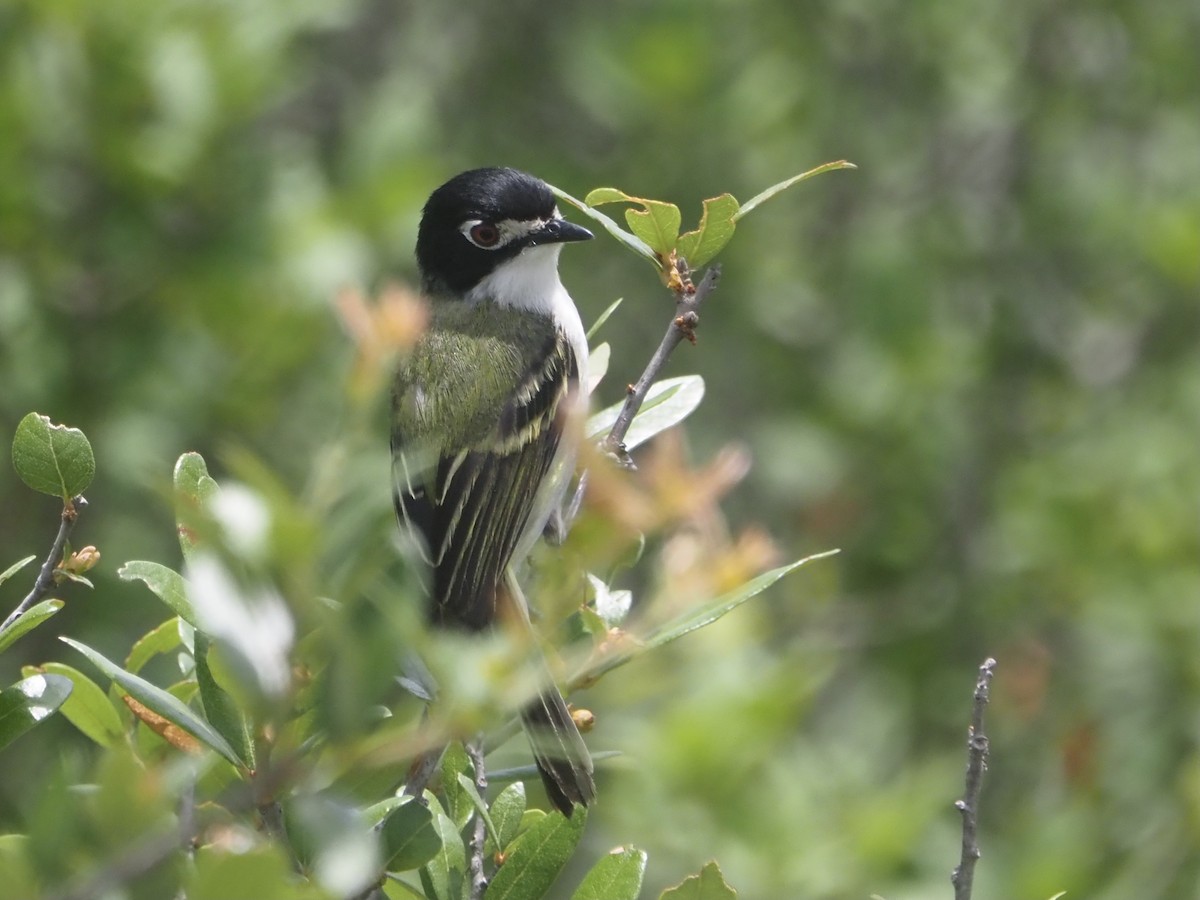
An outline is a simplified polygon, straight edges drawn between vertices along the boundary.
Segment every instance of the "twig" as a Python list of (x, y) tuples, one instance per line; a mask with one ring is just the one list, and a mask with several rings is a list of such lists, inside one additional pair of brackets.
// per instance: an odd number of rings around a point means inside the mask
[[(487, 887), (488, 881), (484, 871), (484, 851), (486, 839), (486, 824), (482, 814), (476, 810), (473, 830), (469, 850), (470, 900), (481, 900)], [(484, 750), (484, 737), (481, 733), (476, 739), (466, 743), (466, 751), (473, 765), (475, 786), (481, 798), (485, 797), (488, 782)]]
[(634, 418), (641, 407), (651, 386), (664, 367), (670, 355), (684, 338), (695, 343), (695, 329), (699, 322), (698, 311), (705, 299), (715, 288), (720, 276), (720, 265), (715, 265), (708, 270), (698, 286), (692, 285), (686, 263), (681, 259), (678, 263), (681, 285), (675, 290), (676, 306), (675, 313), (660, 344), (638, 381), (629, 388), (625, 402), (603, 444), (604, 448), (613, 454), (624, 467), (633, 468), (632, 460), (624, 444), (624, 438)]
[(42, 566), (32, 589), (15, 609), (11, 612), (0, 626), (0, 630), (5, 629), (47, 594), (54, 582), (54, 574), (62, 559), (63, 549), (78, 517), (80, 511), (87, 506), (87, 501), (82, 495), (78, 495), (64, 505), (61, 516), (60, 526), (50, 551)]
[(984, 712), (987, 705), (996, 660), (988, 657), (980, 667), (974, 693), (972, 716), (968, 732), (965, 788), (963, 798), (954, 804), (962, 816), (962, 842), (960, 862), (952, 872), (951, 880), (955, 890), (955, 900), (971, 900), (975, 865), (981, 854), (977, 839), (978, 809), (984, 774), (987, 769), (989, 742), (984, 730)]

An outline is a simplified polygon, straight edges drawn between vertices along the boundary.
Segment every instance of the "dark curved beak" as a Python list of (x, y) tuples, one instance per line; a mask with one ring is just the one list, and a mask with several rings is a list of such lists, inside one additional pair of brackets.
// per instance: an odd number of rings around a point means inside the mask
[(548, 221), (538, 229), (529, 235), (529, 243), (534, 246), (557, 243), (575, 242), (593, 239), (594, 235), (586, 228), (563, 219), (554, 218)]

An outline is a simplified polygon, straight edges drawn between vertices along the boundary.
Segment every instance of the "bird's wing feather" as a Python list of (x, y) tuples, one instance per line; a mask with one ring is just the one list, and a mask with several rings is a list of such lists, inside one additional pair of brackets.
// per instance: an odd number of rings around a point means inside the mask
[(393, 430), (395, 508), (405, 525), (423, 537), (428, 560), (434, 569), (432, 617), (437, 623), (477, 630), (489, 626), (495, 618), (496, 586), (527, 527), (540, 488), (550, 469), (564, 429), (565, 400), (578, 386), (579, 364), (566, 338), (556, 329), (540, 352), (533, 355), (486, 436), (465, 447), (444, 446), (422, 452), (420, 441), (408, 440), (400, 427)]

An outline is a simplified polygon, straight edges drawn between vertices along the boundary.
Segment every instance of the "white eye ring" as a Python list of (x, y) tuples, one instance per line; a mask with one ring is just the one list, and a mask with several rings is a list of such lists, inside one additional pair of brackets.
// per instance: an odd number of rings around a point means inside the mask
[(462, 224), (460, 230), (466, 239), (479, 248), (493, 251), (504, 244), (502, 228), (482, 220), (468, 220)]

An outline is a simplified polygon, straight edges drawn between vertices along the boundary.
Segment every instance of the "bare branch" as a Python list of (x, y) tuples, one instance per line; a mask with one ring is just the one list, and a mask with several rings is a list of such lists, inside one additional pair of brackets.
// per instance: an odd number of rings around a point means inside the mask
[(674, 349), (684, 338), (695, 343), (695, 329), (699, 322), (699, 308), (707, 297), (715, 288), (720, 276), (720, 266), (712, 266), (697, 287), (692, 285), (685, 262), (679, 259), (680, 285), (675, 291), (676, 299), (675, 313), (658, 348), (637, 382), (629, 387), (626, 400), (603, 446), (616, 457), (622, 465), (632, 469), (633, 464), (623, 441), (652, 384), (658, 377)]
[(54, 583), (54, 574), (62, 558), (67, 539), (76, 522), (80, 511), (87, 506), (87, 500), (79, 494), (63, 507), (59, 529), (48, 555), (43, 563), (33, 587), (23, 600), (6, 618), (0, 626), (0, 630), (5, 629), (46, 595)]
[(981, 854), (977, 839), (979, 801), (988, 760), (989, 742), (984, 730), (984, 712), (989, 700), (990, 686), (997, 661), (988, 657), (980, 667), (974, 693), (972, 716), (968, 732), (965, 788), (963, 798), (954, 804), (962, 815), (962, 840), (961, 857), (951, 876), (955, 891), (955, 900), (971, 900), (975, 865)]
[[(469, 848), (468, 868), (470, 875), (470, 900), (482, 900), (488, 881), (484, 871), (484, 851), (486, 839), (486, 824), (481, 813), (476, 810), (473, 830)], [(481, 798), (485, 797), (488, 782), (484, 752), (484, 737), (481, 733), (475, 740), (466, 743), (466, 751), (473, 765), (475, 786)]]

